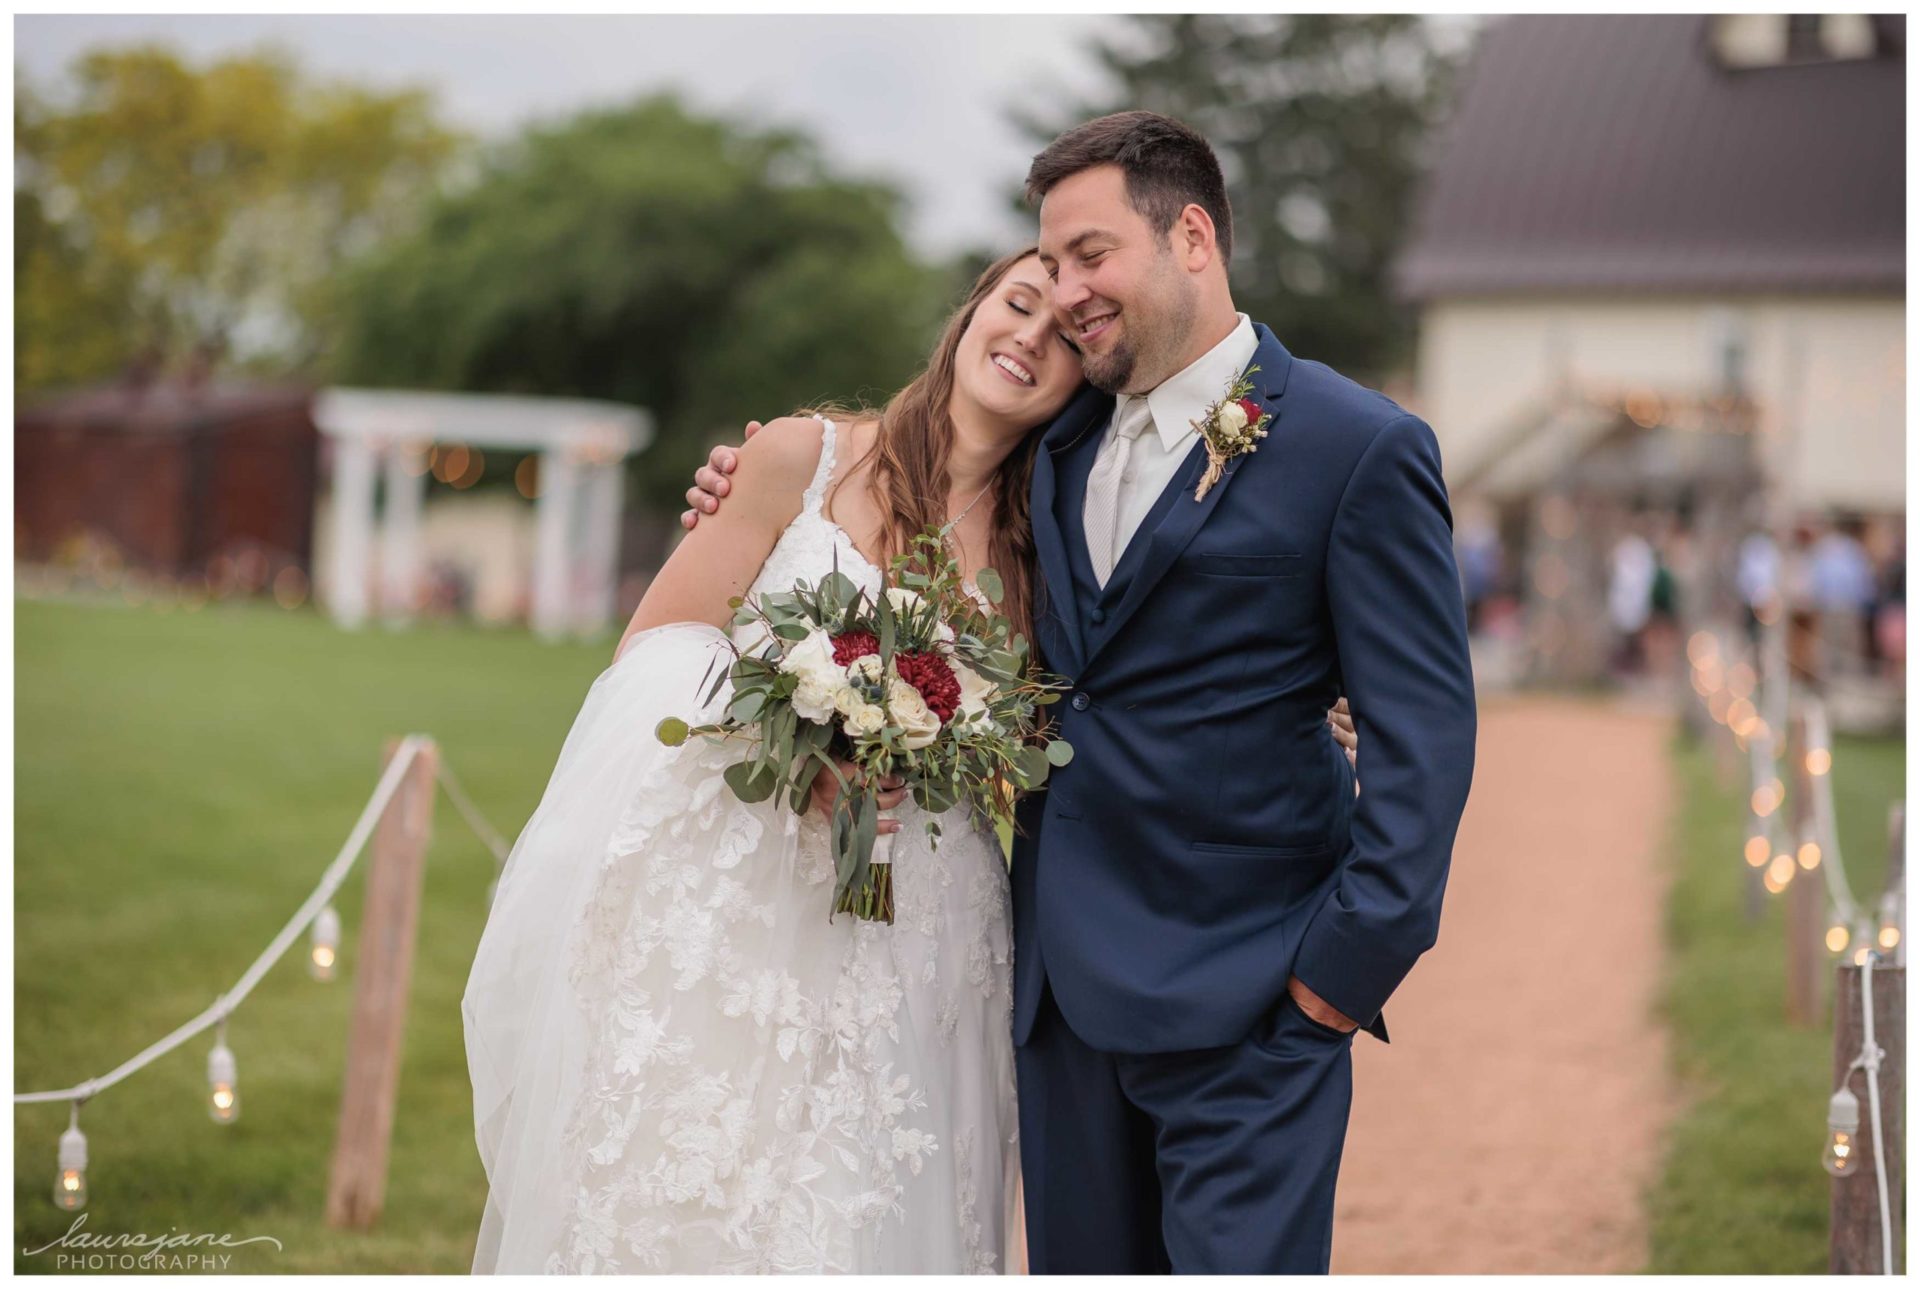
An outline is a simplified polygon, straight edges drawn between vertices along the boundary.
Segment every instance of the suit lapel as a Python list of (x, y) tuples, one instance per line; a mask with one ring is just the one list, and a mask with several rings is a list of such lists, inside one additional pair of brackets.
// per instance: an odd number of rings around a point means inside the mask
[(1036, 553), (1044, 578), (1050, 616), (1069, 645), (1071, 658), (1049, 658), (1050, 669), (1076, 672), (1085, 652), (1074, 585), (1064, 536), (1056, 509), (1062, 459), (1088, 432), (1110, 420), (1113, 397), (1087, 386), (1043, 434), (1041, 449), (1035, 456), (1030, 502), (1031, 522)]
[[(1206, 467), (1207, 457), (1204, 442), (1196, 440), (1169, 487), (1180, 491), (1151, 534), (1136, 534), (1135, 546), (1146, 536), (1145, 550), (1127, 585), (1123, 599), (1108, 615), (1101, 631), (1088, 641), (1081, 656), (1089, 665), (1138, 609), (1214, 511), (1247, 459), (1244, 455), (1228, 461), (1221, 477), (1198, 502), (1192, 496)], [(1251, 365), (1261, 369), (1253, 375), (1254, 397), (1272, 417), (1267, 429), (1271, 437), (1281, 432), (1282, 411), (1280, 403), (1292, 363), (1291, 357), (1265, 325), (1254, 324), (1258, 343)]]

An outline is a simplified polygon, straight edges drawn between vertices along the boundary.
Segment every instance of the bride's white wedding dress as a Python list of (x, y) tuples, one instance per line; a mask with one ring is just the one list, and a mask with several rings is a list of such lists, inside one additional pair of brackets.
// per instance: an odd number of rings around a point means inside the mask
[[(895, 813), (905, 826), (894, 841), (895, 924), (827, 918), (834, 875), (824, 820), (769, 802), (742, 805), (721, 779), (741, 749), (698, 739), (667, 749), (653, 735), (660, 718), (715, 719), (730, 699), (725, 683), (709, 705), (699, 701), (732, 657), (718, 628), (682, 623), (637, 634), (589, 690), (540, 803), (509, 856), (462, 1000), (478, 1145), (491, 1185), (474, 1258), (474, 1272), (1005, 1272), (1018, 1158), (1010, 1020), (1011, 946), (1006, 869), (992, 830), (951, 811), (935, 850), (910, 800)], [(873, 591), (882, 577), (821, 509), (834, 464), (834, 425), (825, 422), (821, 461), (799, 514), (768, 556), (752, 591), (782, 590), (838, 569)], [(730, 633), (744, 647), (753, 627)]]

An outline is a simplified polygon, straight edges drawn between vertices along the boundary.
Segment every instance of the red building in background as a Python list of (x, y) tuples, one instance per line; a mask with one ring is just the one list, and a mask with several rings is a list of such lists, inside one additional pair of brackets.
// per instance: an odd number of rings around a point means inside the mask
[(321, 439), (311, 419), (312, 389), (303, 386), (251, 386), (188, 378), (114, 385), (53, 396), (15, 413), (15, 559), (32, 562), (54, 561), (63, 544), (84, 536), (108, 539), (130, 566), (176, 578), (200, 573), (217, 554), (261, 549), (275, 568), (291, 563), (310, 573)]

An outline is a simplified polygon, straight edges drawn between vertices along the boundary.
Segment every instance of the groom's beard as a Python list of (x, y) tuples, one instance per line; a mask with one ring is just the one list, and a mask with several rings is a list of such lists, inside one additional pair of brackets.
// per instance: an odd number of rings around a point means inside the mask
[(1124, 339), (1107, 355), (1083, 354), (1083, 376), (1097, 389), (1105, 393), (1118, 395), (1125, 392), (1137, 364), (1137, 357), (1128, 341)]
[[(1196, 294), (1177, 285), (1165, 295), (1166, 314), (1158, 327), (1145, 327), (1132, 315), (1123, 315), (1125, 332), (1108, 354), (1087, 353), (1082, 354), (1083, 376), (1096, 388), (1108, 394), (1145, 394), (1180, 370), (1179, 359), (1194, 328), (1199, 309)], [(1137, 334), (1140, 347), (1134, 347)]]

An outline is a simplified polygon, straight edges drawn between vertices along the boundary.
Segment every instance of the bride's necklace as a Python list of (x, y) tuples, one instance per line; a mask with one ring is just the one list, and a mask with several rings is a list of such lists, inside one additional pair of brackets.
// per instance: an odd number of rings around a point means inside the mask
[(957, 528), (971, 510), (986, 494), (992, 487), (991, 479), (957, 516), (952, 517), (949, 521), (949, 528)]
[(961, 511), (958, 515), (951, 518), (944, 528), (944, 538), (953, 550), (957, 559), (964, 555), (958, 536), (958, 526), (992, 487), (993, 482), (991, 479)]

